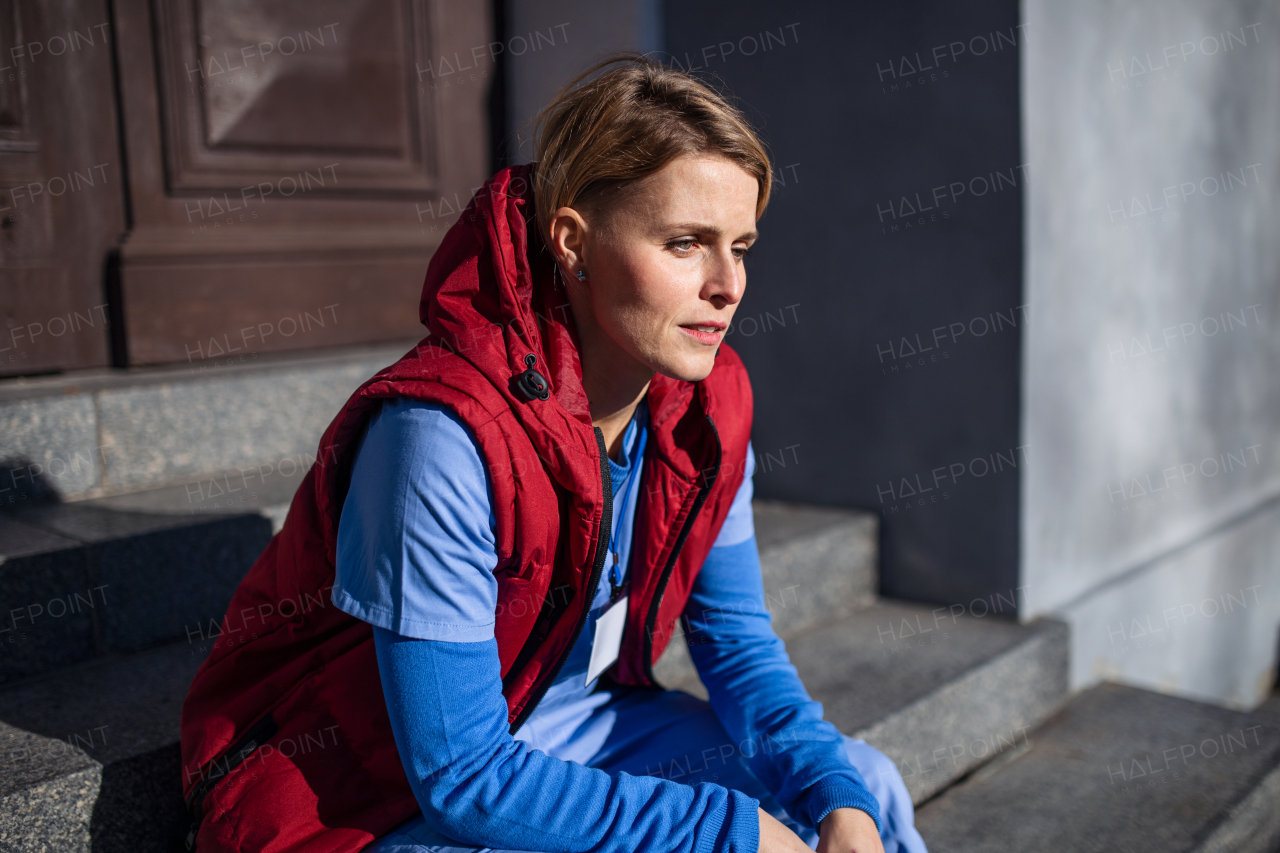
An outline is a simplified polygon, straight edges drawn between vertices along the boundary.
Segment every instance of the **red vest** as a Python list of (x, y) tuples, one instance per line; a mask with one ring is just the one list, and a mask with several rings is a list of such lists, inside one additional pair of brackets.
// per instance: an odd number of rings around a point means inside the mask
[[(495, 630), (512, 734), (523, 724), (558, 673), (582, 628), (604, 566), (612, 499), (603, 438), (591, 424), (571, 312), (553, 281), (551, 256), (536, 234), (526, 240), (533, 211), (528, 165), (498, 171), (481, 189), (446, 236), (428, 266), (419, 316), (431, 333), (418, 346), (358, 388), (322, 436), (316, 462), (294, 497), (285, 523), (236, 590), (211, 653), (194, 679), (182, 711), (181, 738), (185, 793), (195, 818), (191, 837), (201, 851), (356, 851), (412, 816), (419, 808), (400, 761), (383, 697), (370, 626), (332, 605), (337, 528), (357, 442), (372, 411), (385, 398), (405, 397), (449, 405), (471, 429), (490, 473), (496, 518), (498, 599)], [(721, 345), (712, 374), (696, 384), (656, 375), (647, 394), (652, 429), (645, 453), (630, 570), (629, 606), (620, 655), (601, 682), (656, 687), (651, 667), (667, 646), (694, 581), (742, 482), (753, 407), (745, 368), (730, 347)]]

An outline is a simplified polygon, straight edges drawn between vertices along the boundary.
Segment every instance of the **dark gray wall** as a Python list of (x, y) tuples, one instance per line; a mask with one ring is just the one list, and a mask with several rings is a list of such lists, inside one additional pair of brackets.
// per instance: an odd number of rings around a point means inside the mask
[(504, 7), (506, 75), (506, 119), (504, 153), (510, 163), (527, 163), (533, 156), (533, 122), (539, 112), (565, 84), (606, 55), (624, 50), (657, 51), (661, 40), (661, 0), (498, 0)]
[(666, 58), (719, 79), (748, 111), (769, 144), (781, 182), (761, 224), (762, 238), (749, 264), (749, 288), (728, 341), (745, 357), (756, 392), (754, 443), (758, 456), (758, 496), (876, 510), (883, 516), (882, 593), (901, 598), (985, 608), (973, 599), (1003, 593), (1006, 613), (1018, 583), (1019, 469), (1031, 449), (1019, 449), (1019, 364), (1022, 327), (1022, 162), (1019, 128), (1018, 6), (1014, 0), (897, 3), (767, 2), (760, 0), (686, 0), (664, 4)]

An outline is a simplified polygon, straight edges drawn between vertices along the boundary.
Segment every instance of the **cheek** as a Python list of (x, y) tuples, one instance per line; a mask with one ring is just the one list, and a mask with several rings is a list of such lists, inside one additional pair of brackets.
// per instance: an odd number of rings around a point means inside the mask
[(601, 306), (609, 317), (604, 324), (625, 334), (638, 344), (661, 334), (672, 321), (678, 317), (685, 301), (684, 288), (676, 270), (665, 269), (663, 265), (651, 262), (641, 263), (633, 261), (620, 270), (621, 275), (616, 280), (620, 286), (614, 288)]
[(615, 304), (610, 311), (610, 316), (607, 324), (615, 336), (627, 343), (627, 348), (637, 352), (651, 355), (657, 352), (660, 347), (665, 326), (665, 317), (660, 310), (646, 301), (641, 294), (634, 298)]

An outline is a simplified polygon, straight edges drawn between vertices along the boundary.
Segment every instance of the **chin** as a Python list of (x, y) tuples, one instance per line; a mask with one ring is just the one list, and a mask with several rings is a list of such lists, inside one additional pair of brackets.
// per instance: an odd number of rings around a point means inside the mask
[(674, 379), (691, 382), (696, 382), (706, 378), (714, 368), (715, 361), (714, 351), (705, 357), (690, 358), (672, 362), (661, 367), (657, 372)]

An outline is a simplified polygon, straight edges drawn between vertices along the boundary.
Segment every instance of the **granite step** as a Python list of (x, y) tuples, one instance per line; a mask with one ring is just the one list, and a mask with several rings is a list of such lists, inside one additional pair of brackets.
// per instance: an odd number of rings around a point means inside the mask
[[(300, 467), (281, 472), (251, 469), (157, 489), (68, 503), (50, 503), (0, 517), (0, 685), (105, 655), (127, 653), (179, 640), (198, 641), (214, 633), (237, 585), (283, 522), (293, 494), (306, 472)], [(846, 608), (871, 599), (875, 582), (876, 527), (873, 515), (758, 501), (756, 512), (766, 576), (796, 604), (788, 612), (789, 624), (803, 626), (832, 613), (826, 601), (841, 601)]]
[(1275, 694), (1256, 710), (1246, 713), (1114, 684), (1104, 684), (1075, 697), (1062, 711), (1028, 735), (1027, 742), (917, 809), (916, 823), (932, 853), (1039, 853), (1046, 850), (1087, 853), (1116, 850), (1161, 853), (1269, 853), (1280, 850), (1280, 694)]
[(93, 851), (99, 853), (167, 853), (179, 848), (188, 826), (181, 791), (179, 727), (181, 705), (194, 675), (209, 650), (209, 644), (181, 643), (124, 656), (108, 656), (0, 691), (0, 851)]
[[(18, 589), (16, 579), (44, 577), (74, 564), (76, 580), (109, 578), (103, 600), (75, 615), (89, 636), (60, 649), (55, 633), (29, 632), (41, 642), (28, 648), (22, 666), (12, 665), (0, 703), (0, 850), (169, 851), (186, 830), (180, 783), (179, 725), (181, 702), (211, 642), (202, 632), (183, 629), (202, 608), (221, 615), (240, 576), (271, 533), (270, 511), (281, 494), (250, 497), (259, 504), (251, 513), (227, 505), (193, 514), (181, 488), (54, 506), (0, 518), (0, 539), (12, 555), (0, 568), (0, 589)], [(803, 631), (819, 619), (871, 598), (875, 575), (876, 519), (866, 514), (760, 502), (755, 508), (765, 574), (790, 606), (786, 624)], [(216, 541), (235, 543), (233, 559), (193, 561)], [(115, 596), (125, 577), (153, 584), (139, 606), (140, 588)], [(124, 555), (112, 562), (89, 552), (109, 546), (133, 558), (133, 576)], [(801, 587), (845, 600), (834, 607), (806, 597)], [(155, 646), (161, 636), (173, 636), (178, 642)], [(155, 647), (123, 654), (141, 643)], [(101, 574), (109, 562), (117, 574)]]
[[(776, 629), (809, 694), (823, 705), (824, 716), (849, 736), (862, 738), (894, 760), (915, 802), (921, 802), (983, 763), (1026, 744), (1029, 731), (1067, 701), (1068, 627), (1050, 619), (1023, 625), (992, 615), (978, 617), (960, 607), (933, 607), (886, 600), (799, 630), (785, 628), (788, 599), (766, 585), (766, 594)], [(707, 697), (681, 636), (668, 647), (654, 672), (664, 686)]]
[(179, 640), (197, 641), (210, 633), (210, 623), (222, 620), (234, 589), (282, 524), (291, 498), (306, 470), (297, 468), (285, 472), (226, 474), (177, 485), (116, 496), (62, 503), (55, 501), (0, 515), (0, 685), (111, 654), (124, 654)]
[(0, 482), (0, 507), (19, 501), (35, 487), (53, 490), (65, 500), (79, 500), (156, 488), (220, 476), (221, 472), (289, 470), (312, 459), (322, 434), (347, 399), (364, 381), (408, 352), (415, 340), (279, 353), (240, 352), (235, 356), (189, 359), (187, 364), (137, 368), (80, 370), (58, 375), (0, 380), (0, 464), (16, 467), (17, 477)]
[(222, 619), (232, 592), (271, 537), (271, 522), (261, 515), (244, 513), (196, 517), (110, 508), (91, 501), (42, 507), (14, 515), (0, 515), (0, 683), (7, 686), (15, 681), (104, 656), (134, 652), (199, 633), (210, 619)]
[(775, 629), (782, 635), (796, 633), (814, 625), (852, 613), (874, 601), (878, 579), (878, 516), (872, 513), (756, 499), (753, 503), (753, 518), (767, 601), (776, 603)]

